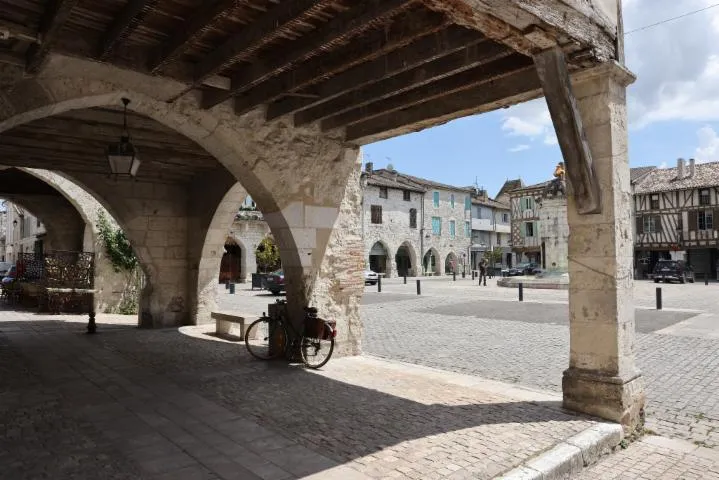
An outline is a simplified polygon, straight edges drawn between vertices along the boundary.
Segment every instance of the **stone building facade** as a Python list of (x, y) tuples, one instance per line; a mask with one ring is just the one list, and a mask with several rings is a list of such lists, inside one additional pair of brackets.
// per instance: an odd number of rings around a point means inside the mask
[(568, 268), (569, 255), (568, 251), (569, 229), (567, 217), (567, 199), (564, 195), (551, 198), (546, 198), (542, 199), (538, 211), (539, 218), (538, 222), (539, 226), (539, 235), (541, 243), (541, 250), (542, 268), (555, 272), (567, 272)]
[[(225, 247), (225, 251), (221, 264), (220, 283), (226, 278), (232, 281), (243, 283), (250, 280), (252, 274), (257, 272), (256, 250), (261, 241), (270, 234), (270, 229), (259, 211), (244, 209), (239, 211), (230, 229)], [(236, 275), (228, 274), (227, 269), (236, 261)], [(233, 249), (234, 245), (238, 249)]]
[(450, 186), (387, 169), (374, 170), (372, 163), (368, 161), (361, 178), (363, 189), (362, 214), (362, 231), (364, 242), (366, 267), (389, 277), (450, 274), (454, 271), (459, 273), (469, 268), (471, 237), (471, 201), (472, 189)]
[(47, 231), (42, 221), (21, 206), (6, 200), (5, 228), (3, 234), (6, 239), (4, 255), (8, 262), (13, 262), (17, 261), (20, 254), (27, 253), (41, 253), (47, 248), (46, 240)]
[(480, 261), (484, 256), (486, 251), (494, 251), (499, 250), (500, 260), (496, 266), (508, 266), (512, 264), (511, 251), (511, 213), (509, 203), (505, 203), (489, 198), (486, 191), (477, 189), (472, 196), (472, 209), (471, 214), (472, 238), (470, 264), (472, 269), (477, 269)]
[(511, 239), (514, 264), (526, 262), (533, 262), (541, 264), (541, 255), (540, 218), (538, 198), (548, 182), (524, 187), (510, 191), (511, 221)]

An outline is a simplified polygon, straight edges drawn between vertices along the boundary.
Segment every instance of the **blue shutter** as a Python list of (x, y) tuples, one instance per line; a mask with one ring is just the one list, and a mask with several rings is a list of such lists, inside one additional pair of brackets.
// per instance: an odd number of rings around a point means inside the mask
[(440, 196), (439, 192), (435, 191), (434, 193), (433, 191), (433, 203), (435, 208), (438, 208), (439, 206), (440, 200)]
[(456, 234), (456, 224), (454, 220), (451, 220), (449, 223), (450, 235), (451, 238), (455, 238)]
[(465, 196), (465, 210), (471, 210), (471, 199), (469, 196)]

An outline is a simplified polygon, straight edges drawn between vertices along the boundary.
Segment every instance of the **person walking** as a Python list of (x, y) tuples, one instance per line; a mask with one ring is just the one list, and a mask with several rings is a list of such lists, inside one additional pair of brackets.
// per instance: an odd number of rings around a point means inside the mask
[(479, 278), (479, 284), (485, 286), (486, 286), (487, 273), (488, 263), (486, 258), (482, 258), (480, 261), (479, 266), (480, 277)]

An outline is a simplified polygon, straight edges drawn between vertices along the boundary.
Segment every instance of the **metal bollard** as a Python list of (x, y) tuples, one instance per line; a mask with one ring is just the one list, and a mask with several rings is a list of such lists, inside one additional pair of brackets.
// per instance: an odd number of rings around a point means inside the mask
[(453, 271), (453, 281), (456, 281), (456, 272)]
[(705, 285), (708, 285), (709, 283), (709, 273), (707, 273), (709, 272), (705, 273)]
[(462, 273), (462, 277), (463, 279), (466, 278), (466, 274), (464, 270)]
[(382, 289), (382, 277), (380, 276), (378, 276), (377, 289), (378, 293), (381, 293)]
[(225, 282), (225, 287), (227, 291), (230, 287), (230, 282), (229, 280)]
[(519, 299), (520, 302), (524, 301), (523, 300), (523, 283), (520, 282), (518, 285)]
[(404, 278), (404, 284), (407, 284), (407, 276), (405, 273)]
[(662, 290), (659, 286), (656, 289), (656, 309), (658, 310), (662, 310)]
[(417, 295), (421, 295), (421, 285), (420, 280), (416, 280), (416, 283)]
[(87, 332), (88, 334), (92, 334), (96, 333), (96, 325), (95, 318), (96, 314), (94, 310), (90, 312), (89, 311), (89, 316), (87, 328)]
[(235, 294), (235, 285), (234, 283), (230, 283), (229, 286), (229, 293), (231, 294)]

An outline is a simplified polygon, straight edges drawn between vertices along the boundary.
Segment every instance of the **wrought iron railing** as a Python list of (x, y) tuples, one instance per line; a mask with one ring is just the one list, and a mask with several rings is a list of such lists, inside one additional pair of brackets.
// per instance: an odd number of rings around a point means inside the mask
[(18, 264), (18, 276), (22, 281), (39, 284), (47, 288), (92, 289), (94, 285), (94, 279), (95, 257), (93, 252), (52, 251), (44, 254), (24, 253), (19, 255)]

